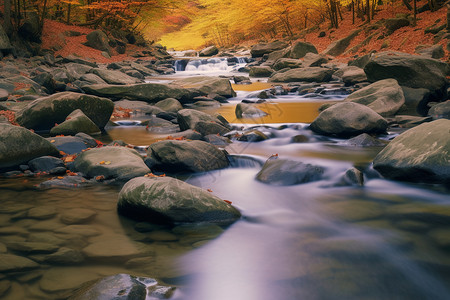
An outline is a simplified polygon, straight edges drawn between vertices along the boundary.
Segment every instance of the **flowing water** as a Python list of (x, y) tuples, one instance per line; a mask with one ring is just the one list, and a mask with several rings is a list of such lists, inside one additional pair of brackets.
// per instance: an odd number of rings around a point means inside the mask
[[(311, 134), (306, 125), (317, 116), (317, 106), (332, 99), (313, 99), (297, 96), (281, 96), (259, 106), (271, 115), (262, 118), (235, 119), (234, 105), (249, 95), (249, 91), (239, 91), (237, 97), (219, 108), (209, 109), (210, 112), (220, 112), (238, 127), (256, 126), (272, 138), (258, 143), (234, 142), (225, 148), (234, 157), (230, 168), (180, 178), (194, 185), (210, 190), (220, 198), (231, 201), (242, 213), (243, 217), (227, 228), (207, 224), (181, 225), (172, 228), (131, 221), (118, 215), (116, 211), (117, 197), (120, 187), (103, 185), (74, 189), (37, 189), (36, 185), (48, 178), (28, 178), (0, 179), (0, 253), (12, 253), (34, 260), (40, 264), (27, 271), (8, 271), (0, 275), (0, 299), (64, 299), (83, 282), (112, 274), (125, 273), (157, 278), (164, 283), (178, 286), (172, 299), (193, 300), (226, 300), (361, 299), (450, 299), (450, 198), (447, 190), (438, 186), (400, 183), (379, 178), (369, 164), (381, 148), (358, 148), (346, 146), (342, 140), (325, 138)], [(292, 186), (274, 186), (256, 181), (255, 177), (265, 160), (275, 153), (280, 157), (323, 166), (326, 170), (324, 180)], [(147, 131), (143, 126), (118, 126), (100, 138), (105, 142), (119, 138), (133, 145), (148, 145), (164, 136)], [(56, 260), (42, 249), (18, 249), (17, 244), (26, 241), (56, 245), (82, 254), (83, 259), (76, 262), (67, 254), (64, 260)], [(344, 172), (354, 166), (365, 169), (365, 187), (337, 185)], [(307, 142), (291, 143), (292, 136), (307, 136)], [(254, 89), (266, 88), (266, 83), (256, 83)], [(395, 133), (381, 138), (390, 139)], [(79, 218), (67, 218), (74, 214)]]

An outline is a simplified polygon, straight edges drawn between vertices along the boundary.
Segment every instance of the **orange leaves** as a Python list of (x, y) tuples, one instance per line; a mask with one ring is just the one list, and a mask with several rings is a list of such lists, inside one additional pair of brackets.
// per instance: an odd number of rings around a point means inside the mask
[(62, 159), (65, 163), (72, 162), (73, 162), (76, 157), (76, 155), (67, 155), (62, 158)]
[(120, 107), (115, 107), (112, 116), (114, 118), (130, 118), (133, 110), (132, 109), (128, 109)]
[(231, 205), (233, 203), (231, 201), (227, 200), (222, 200), (225, 202)]
[(156, 175), (152, 173), (147, 173), (149, 174), (145, 174), (144, 177), (165, 177), (166, 175), (165, 174), (157, 175)]
[(15, 121), (15, 112), (8, 110), (3, 110), (1, 111), (0, 112), (0, 116), (5, 116), (12, 125), (14, 125), (18, 126), (18, 125)]

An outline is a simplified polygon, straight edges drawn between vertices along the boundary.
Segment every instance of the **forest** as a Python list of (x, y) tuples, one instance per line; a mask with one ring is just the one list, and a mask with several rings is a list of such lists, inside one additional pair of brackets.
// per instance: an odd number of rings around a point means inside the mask
[(41, 33), (45, 19), (56, 20), (67, 24), (85, 26), (107, 30), (119, 30), (143, 34), (149, 41), (158, 41), (173, 48), (182, 49), (198, 48), (212, 44), (222, 47), (228, 47), (247, 40), (268, 40), (276, 38), (299, 38), (304, 31), (325, 23), (329, 24), (329, 28), (338, 28), (345, 17), (350, 18), (355, 27), (365, 23), (370, 23), (372, 18), (381, 10), (392, 10), (398, 7), (405, 7), (412, 18), (416, 20), (416, 13), (440, 8), (443, 4), (443, 0), (428, 0), (419, 2), (415, 0), (283, 0), (278, 1), (264, 0), (245, 2), (234, 0), (108, 0), (101, 1), (83, 0), (4, 0), (4, 19), (5, 29), (9, 34), (19, 31), (25, 20), (33, 19), (35, 21), (37, 34)]

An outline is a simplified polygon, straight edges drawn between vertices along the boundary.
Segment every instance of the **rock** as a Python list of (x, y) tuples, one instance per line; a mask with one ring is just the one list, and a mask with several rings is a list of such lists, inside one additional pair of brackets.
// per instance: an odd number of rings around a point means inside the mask
[(135, 242), (129, 238), (123, 235), (115, 234), (108, 235), (101, 235), (97, 237), (91, 238), (91, 243), (86, 247), (82, 249), (82, 253), (89, 259), (108, 261), (114, 262), (119, 261), (124, 261), (137, 256), (141, 254), (139, 245)]
[(359, 135), (344, 142), (342, 143), (345, 145), (356, 147), (383, 147), (387, 145), (387, 142), (379, 139), (377, 139), (365, 133)]
[(128, 85), (137, 83), (141, 81), (137, 79), (119, 71), (95, 68), (91, 70), (92, 73), (98, 76), (103, 80), (109, 84), (116, 85)]
[(45, 255), (44, 262), (51, 264), (64, 265), (78, 265), (84, 261), (85, 259), (83, 255), (80, 251), (74, 249), (63, 247), (56, 252), (46, 256)]
[(93, 180), (86, 180), (84, 177), (80, 176), (64, 176), (62, 179), (58, 178), (48, 180), (40, 183), (38, 187), (40, 189), (61, 188), (78, 188), (85, 187), (91, 185), (95, 182), (97, 181)]
[(347, 170), (344, 175), (342, 179), (345, 184), (348, 185), (353, 186), (351, 185), (359, 186), (363, 186), (364, 184), (364, 178), (363, 173), (359, 170), (355, 168), (350, 168), (352, 169)]
[(256, 105), (252, 104), (242, 103), (238, 103), (236, 106), (235, 110), (235, 114), (237, 118), (247, 118), (262, 117), (268, 115), (267, 113), (258, 108), (257, 107)]
[(191, 77), (174, 81), (173, 83), (181, 86), (185, 88), (194, 88), (206, 94), (217, 94), (226, 98), (235, 97), (236, 95), (235, 91), (233, 90), (229, 79), (217, 77), (207, 76), (194, 76), (196, 77)]
[(432, 121), (432, 117), (422, 117), (406, 115), (396, 115), (394, 119), (389, 121), (391, 121), (390, 125), (397, 124), (401, 127), (404, 128), (410, 128), (414, 127), (423, 123)]
[(355, 30), (346, 37), (336, 41), (332, 42), (323, 52), (323, 54), (334, 56), (338, 56), (342, 54), (343, 54), (350, 44), (351, 41), (357, 36), (358, 36), (362, 29), (359, 29)]
[(67, 225), (78, 224), (85, 223), (90, 221), (96, 216), (96, 212), (92, 210), (84, 208), (73, 208), (71, 209), (66, 210), (61, 214), (60, 218), (61, 222)]
[(446, 77), (450, 70), (448, 64), (441, 61), (421, 56), (413, 55), (397, 52), (381, 52), (381, 53), (373, 55), (365, 67), (364, 70), (370, 83), (389, 78), (397, 79), (399, 85), (414, 88), (424, 88), (434, 92), (438, 92), (442, 95), (442, 90), (446, 88), (447, 84)]
[(58, 250), (59, 246), (53, 245), (48, 243), (38, 242), (14, 242), (12, 243), (8, 243), (8, 249), (19, 252), (21, 252), (29, 254), (48, 253), (52, 253)]
[(138, 220), (144, 220), (153, 223), (176, 223), (180, 222), (185, 223), (201, 222), (224, 223), (231, 223), (240, 218), (240, 213), (234, 207), (208, 192), (198, 187), (193, 186), (177, 179), (168, 177), (139, 177), (127, 182), (119, 193), (118, 208), (118, 212), (123, 215)]
[(96, 272), (80, 268), (76, 268), (72, 267), (64, 267), (52, 268), (45, 270), (43, 275), (39, 283), (39, 287), (42, 291), (54, 294), (57, 293), (63, 293), (62, 296), (56, 297), (66, 299), (71, 295), (72, 291), (78, 288), (82, 284), (92, 280), (97, 279), (101, 276)]
[(164, 119), (156, 117), (157, 116), (150, 116), (152, 117), (148, 120), (142, 123), (142, 125), (146, 125), (148, 130), (152, 132), (165, 133), (179, 132), (179, 127), (178, 125)]
[(282, 186), (293, 185), (311, 182), (321, 180), (325, 171), (324, 167), (307, 164), (301, 162), (277, 158), (276, 159), (270, 158), (266, 162), (256, 176), (257, 180), (267, 184)]
[(76, 154), (81, 152), (89, 147), (93, 147), (90, 145), (88, 145), (86, 141), (79, 137), (67, 136), (63, 136), (61, 137), (57, 137), (47, 138), (46, 140), (50, 142), (56, 147), (58, 151), (61, 151), (67, 154)]
[[(341, 75), (340, 76), (345, 84), (348, 86), (358, 83), (367, 81), (367, 77), (363, 69), (358, 67), (353, 66), (349, 66), (344, 68), (337, 72), (334, 74), (337, 76)], [(339, 72), (339, 75), (337, 74), (338, 72)]]
[(59, 152), (55, 146), (40, 136), (24, 128), (3, 123), (0, 123), (0, 169), (17, 166), (26, 163), (35, 158), (47, 155), (59, 156)]
[(207, 134), (204, 138), (204, 141), (215, 146), (222, 147), (226, 147), (231, 141), (226, 137), (219, 136), (212, 134), (208, 135)]
[(415, 52), (424, 56), (435, 59), (440, 59), (444, 57), (445, 53), (444, 49), (443, 49), (442, 45), (438, 44), (434, 45), (421, 45), (417, 47)]
[(94, 96), (70, 92), (65, 92), (38, 99), (32, 102), (23, 109), (16, 113), (16, 121), (22, 126), (37, 130), (47, 130), (53, 127), (55, 123), (62, 123), (70, 113), (77, 109), (81, 109), (86, 116), (90, 118), (99, 128), (103, 128), (109, 120), (114, 108), (114, 104), (111, 100)]
[(365, 105), (384, 117), (392, 116), (396, 114), (398, 110), (402, 107), (405, 102), (403, 91), (395, 79), (387, 79), (378, 81), (351, 94), (344, 100), (347, 102), (353, 102)]
[(392, 19), (388, 19), (384, 20), (385, 26), (387, 30), (387, 34), (389, 35), (396, 31), (397, 30), (403, 27), (409, 26), (410, 25), (410, 21), (408, 19), (404, 18), (390, 18)]
[(431, 116), (434, 120), (439, 119), (450, 119), (450, 100), (447, 100), (447, 101), (435, 105), (431, 107), (428, 113), (428, 116)]
[(21, 256), (11, 255), (13, 254), (0, 254), (0, 270), (2, 273), (15, 272), (22, 272), (36, 269), (40, 266), (37, 263), (31, 260)]
[(27, 214), (27, 218), (35, 219), (40, 220), (44, 220), (49, 219), (55, 216), (57, 212), (55, 208), (51, 207), (39, 206), (40, 207), (35, 207), (28, 210)]
[(398, 136), (393, 140), (374, 159), (374, 168), (385, 177), (390, 179), (417, 182), (440, 183), (450, 184), (450, 168), (448, 168), (450, 148), (450, 140), (448, 137), (450, 125), (450, 120), (445, 119), (441, 119), (428, 123), (422, 124), (406, 131)]
[(152, 158), (156, 163), (155, 167), (164, 171), (175, 172), (206, 172), (227, 167), (229, 164), (227, 157), (223, 152), (212, 145), (202, 141), (191, 141), (165, 140), (151, 144), (147, 151), (148, 156)]
[(40, 18), (37, 11), (29, 11), (23, 21), (22, 21), (18, 31), (19, 35), (24, 39), (30, 41), (30, 42), (41, 43), (41, 36), (42, 32), (40, 22)]
[(252, 57), (261, 57), (265, 54), (266, 54), (270, 53), (274, 51), (283, 49), (287, 47), (287, 44), (283, 42), (279, 41), (275, 41), (268, 44), (264, 43), (254, 45), (251, 50), (250, 52)]
[(309, 52), (303, 57), (303, 61), (302, 66), (305, 67), (319, 67), (323, 64), (327, 63), (328, 62), (328, 58), (325, 55), (312, 53), (313, 52)]
[(271, 76), (273, 72), (274, 72), (272, 68), (268, 66), (253, 66), (255, 67), (250, 67), (249, 77), (267, 77)]
[(167, 98), (156, 103), (155, 106), (161, 109), (166, 112), (172, 113), (176, 113), (183, 108), (182, 104), (176, 99), (172, 98)]
[(124, 147), (109, 146), (107, 147), (97, 148), (86, 151), (77, 156), (73, 163), (73, 167), (77, 172), (81, 172), (90, 178), (100, 176), (104, 176), (104, 179), (114, 179), (118, 181), (126, 181), (132, 178), (145, 175), (151, 171), (145, 164), (142, 158), (136, 150)]
[(247, 142), (258, 142), (263, 141), (269, 139), (269, 137), (260, 131), (258, 130), (248, 130), (238, 137), (239, 142), (240, 141)]
[(187, 89), (172, 85), (153, 83), (141, 83), (143, 84), (127, 85), (113, 85), (97, 84), (83, 87), (86, 93), (117, 100), (120, 99), (139, 100), (151, 103), (154, 103), (167, 98), (174, 98), (178, 100), (182, 103), (190, 102), (195, 96), (193, 92)]
[(336, 104), (321, 112), (317, 118), (311, 123), (310, 128), (316, 133), (328, 135), (334, 135), (342, 137), (346, 137), (363, 133), (384, 133), (387, 128), (387, 121), (382, 117), (371, 109), (364, 105), (352, 102), (345, 102)]
[(106, 82), (100, 77), (94, 74), (90, 73), (88, 74), (82, 75), (79, 79), (82, 81), (87, 82), (79, 85), (83, 88), (85, 84), (106, 84)]
[(199, 52), (199, 56), (201, 57), (208, 56), (212, 56), (218, 54), (219, 51), (216, 46), (212, 45), (214, 46), (210, 46), (206, 48), (205, 48)]
[(77, 63), (69, 63), (65, 64), (65, 67), (70, 76), (74, 78), (75, 79), (81, 79), (82, 76), (86, 75), (91, 71), (93, 67), (90, 65), (83, 64)]
[(99, 30), (95, 30), (86, 35), (87, 43), (86, 41), (85, 45), (90, 47), (101, 51), (106, 51), (110, 56), (112, 53), (112, 51), (109, 45), (109, 39), (105, 33), (103, 31)]
[(61, 159), (51, 156), (44, 156), (29, 160), (28, 164), (32, 172), (45, 172), (49, 174), (59, 174), (64, 173), (66, 172), (66, 168), (64, 163)]
[(217, 117), (196, 110), (190, 109), (185, 109), (178, 111), (177, 116), (178, 123), (181, 131), (191, 129), (197, 131), (203, 135), (214, 134), (218, 134), (222, 135), (229, 132), (228, 124), (223, 121)]
[(3, 89), (0, 88), (0, 101), (7, 101), (9, 96), (9, 92), (7, 90)]
[(57, 125), (50, 130), (50, 136), (63, 135), (75, 135), (78, 133), (92, 134), (93, 135), (102, 133), (101, 131), (95, 123), (90, 119), (78, 108), (68, 115), (66, 119), (63, 123)]
[(290, 49), (289, 56), (291, 58), (297, 59), (302, 58), (308, 53), (313, 53), (318, 54), (318, 52), (316, 48), (313, 44), (299, 41), (294, 44)]
[(289, 70), (285, 72), (278, 72), (274, 74), (269, 78), (269, 82), (329, 82), (334, 71), (329, 69), (317, 67), (309, 67), (307, 68), (298, 68)]
[(426, 89), (422, 88), (418, 88), (418, 89), (402, 86), (403, 93), (405, 98), (405, 103), (403, 107), (399, 111), (399, 113), (410, 115), (415, 115), (426, 116), (428, 112), (429, 108), (427, 104), (428, 104), (431, 99), (430, 91)]
[(272, 74), (274, 69), (275, 70), (277, 71), (287, 68), (293, 69), (291, 68), (298, 68), (302, 67), (302, 61), (298, 59), (286, 58), (278, 58), (272, 66), (273, 70), (271, 70)]
[(101, 234), (102, 233), (92, 226), (86, 225), (68, 225), (68, 226), (56, 228), (55, 233), (61, 234), (65, 234), (69, 236), (78, 235), (80, 235), (84, 237), (92, 237), (97, 236)]
[[(13, 48), (12, 47), (9, 40), (8, 36), (4, 30), (3, 26), (1, 24), (0, 26), (0, 50), (9, 50)], [(1, 54), (1, 51), (0, 52)]]
[(56, 87), (56, 83), (52, 75), (48, 73), (40, 73), (30, 78), (34, 81), (45, 88), (47, 91), (47, 92), (51, 94), (55, 92)]

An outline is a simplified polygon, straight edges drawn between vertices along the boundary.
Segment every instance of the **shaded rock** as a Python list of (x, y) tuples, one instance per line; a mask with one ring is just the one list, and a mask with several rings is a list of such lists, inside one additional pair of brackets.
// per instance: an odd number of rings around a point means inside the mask
[(308, 82), (328, 82), (331, 78), (331, 77), (334, 72), (333, 70), (317, 67), (309, 67), (307, 68), (298, 68), (289, 70), (285, 72), (280, 73), (276, 73), (269, 78), (269, 82), (303, 82), (301, 81)]
[[(6, 33), (2, 25), (0, 25), (0, 50), (6, 50), (10, 50), (12, 47), (10, 43), (10, 41), (7, 34)], [(0, 52), (1, 54), (1, 51)]]
[(431, 116), (434, 120), (439, 119), (450, 119), (450, 100), (447, 100), (447, 101), (435, 105), (431, 107), (428, 113), (428, 116)]
[[(106, 84), (106, 81), (105, 81), (100, 77), (97, 75), (90, 73), (89, 74), (85, 74), (80, 77), (79, 79), (86, 82), (86, 84)], [(79, 85), (82, 87), (85, 85), (83, 84), (84, 85)]]
[(14, 242), (12, 243), (8, 243), (8, 249), (15, 251), (31, 254), (44, 253), (52, 253), (58, 250), (59, 246), (53, 245), (48, 243), (38, 242)]
[(280, 70), (287, 68), (300, 68), (302, 65), (302, 61), (298, 59), (286, 58), (278, 58), (272, 66), (271, 74), (269, 76), (273, 73), (273, 70), (279, 71)]
[(18, 256), (10, 254), (0, 254), (0, 271), (3, 272), (22, 272), (32, 270), (38, 268), (39, 266), (37, 263), (31, 260), (21, 256)]
[(402, 86), (403, 93), (405, 98), (405, 103), (403, 107), (399, 111), (399, 113), (410, 115), (415, 115), (426, 116), (429, 109), (428, 104), (431, 99), (430, 91), (426, 89), (420, 88), (416, 89)]
[(224, 97), (228, 98), (237, 96), (232, 87), (229, 79), (217, 77), (205, 76), (194, 76), (196, 77), (191, 77), (174, 81), (173, 83), (181, 86), (185, 88), (194, 88), (206, 94), (217, 94)]
[(80, 235), (84, 237), (92, 237), (97, 236), (101, 234), (102, 233), (92, 226), (86, 225), (69, 225), (64, 227), (58, 228), (54, 232), (61, 234), (66, 234), (70, 236), (73, 235)]
[(336, 185), (337, 186), (363, 186), (364, 184), (364, 178), (363, 173), (359, 170), (355, 168), (350, 168), (352, 169), (347, 170), (344, 174), (340, 180)]
[(313, 44), (299, 41), (294, 44), (290, 49), (289, 56), (291, 58), (297, 59), (302, 58), (308, 53), (313, 53), (318, 54), (318, 52), (316, 48)]
[(149, 157), (153, 158), (156, 163), (156, 167), (164, 171), (177, 172), (204, 172), (228, 167), (229, 163), (225, 154), (214, 146), (203, 141), (189, 141), (165, 140), (153, 144), (148, 148), (147, 153)]
[(67, 154), (74, 154), (79, 153), (88, 148), (93, 146), (89, 145), (88, 145), (86, 141), (79, 137), (67, 136), (63, 136), (61, 137), (57, 137), (47, 138), (46, 140), (50, 142), (56, 147), (58, 151), (61, 151)]
[(257, 44), (252, 47), (250, 52), (252, 57), (261, 57), (265, 54), (266, 54), (270, 53), (274, 51), (283, 49), (287, 47), (287, 44), (283, 42), (279, 41), (275, 41), (267, 44), (265, 43)]
[(422, 55), (426, 56), (430, 58), (437, 59), (443, 58), (445, 54), (445, 52), (442, 46), (443, 45), (437, 44), (435, 45), (421, 45), (417, 47), (415, 52)]
[(52, 128), (55, 123), (62, 123), (70, 113), (77, 109), (81, 109), (85, 115), (91, 119), (99, 128), (103, 128), (109, 120), (114, 108), (114, 104), (111, 100), (94, 96), (70, 92), (65, 92), (38, 99), (32, 102), (16, 114), (16, 121), (22, 126), (38, 130), (46, 130)]
[(44, 262), (52, 264), (63, 265), (76, 265), (82, 263), (85, 259), (82, 253), (78, 250), (73, 249), (64, 247), (60, 248), (58, 251), (49, 255), (45, 256), (44, 261)]
[(84, 208), (72, 208), (74, 209), (69, 209), (64, 211), (61, 215), (60, 218), (61, 222), (67, 225), (77, 224), (84, 223), (91, 221), (96, 215), (96, 212), (92, 210)]
[(9, 94), (9, 92), (7, 90), (3, 89), (0, 88), (0, 101), (4, 101), (8, 100)]
[(219, 135), (209, 134), (211, 135), (207, 135), (202, 139), (208, 143), (212, 144), (212, 145), (220, 147), (224, 147), (228, 145), (228, 144), (232, 142), (226, 137), (218, 136)]
[(125, 85), (134, 84), (139, 82), (141, 81), (124, 73), (119, 71), (95, 68), (91, 70), (92, 73), (98, 76), (103, 80), (109, 84), (116, 85)]
[(448, 137), (450, 125), (450, 120), (441, 119), (415, 127), (399, 135), (386, 146), (374, 159), (374, 168), (385, 177), (391, 179), (418, 182), (443, 183), (450, 184), (450, 168), (448, 168), (450, 148), (450, 140)]
[(387, 142), (379, 139), (377, 139), (366, 133), (363, 133), (344, 142), (343, 144), (350, 146), (363, 147), (383, 147), (387, 145)]
[(169, 112), (176, 113), (183, 108), (182, 104), (176, 99), (172, 98), (167, 98), (156, 103), (155, 106), (161, 109), (166, 112)]
[(258, 130), (250, 130), (245, 132), (241, 135), (238, 138), (239, 141), (250, 142), (258, 142), (263, 141), (268, 139), (269, 137), (260, 131)]
[(258, 108), (257, 107), (256, 105), (252, 104), (242, 103), (238, 103), (236, 106), (235, 110), (235, 114), (237, 118), (243, 118), (262, 117), (268, 115), (267, 113)]
[(107, 146), (109, 147), (106, 147), (91, 149), (80, 154), (73, 162), (73, 168), (77, 171), (81, 172), (88, 177), (104, 176), (105, 179), (114, 179), (120, 181), (125, 181), (138, 176), (142, 176), (150, 172), (150, 170), (145, 164), (142, 158), (136, 150), (124, 147)]
[(395, 79), (387, 79), (378, 81), (355, 92), (349, 95), (345, 100), (347, 102), (353, 102), (365, 105), (384, 117), (395, 115), (405, 102), (403, 91)]
[(268, 159), (256, 176), (257, 180), (267, 184), (283, 186), (299, 184), (321, 180), (325, 171), (323, 167), (290, 160), (275, 158), (277, 159)]
[(325, 56), (321, 54), (317, 54), (310, 52), (303, 57), (303, 61), (302, 66), (305, 67), (319, 67), (323, 64), (327, 63), (328, 62), (328, 58)]
[(92, 65), (88, 65), (79, 63), (69, 63), (65, 64), (65, 67), (70, 76), (76, 79), (81, 79), (82, 76), (87, 75), (93, 67)]
[(95, 30), (86, 35), (87, 41), (85, 45), (90, 47), (101, 51), (106, 51), (110, 56), (112, 53), (112, 51), (109, 45), (109, 39), (105, 33), (103, 31), (99, 30)]
[(64, 163), (61, 159), (51, 156), (44, 156), (29, 160), (28, 164), (32, 172), (45, 172), (51, 174), (59, 174), (64, 173), (66, 172), (66, 168)]
[(35, 158), (47, 155), (59, 156), (59, 152), (54, 145), (40, 136), (24, 128), (3, 123), (0, 123), (0, 169), (16, 166), (26, 163)]
[(53, 207), (45, 207), (41, 206), (39, 207), (35, 207), (28, 210), (27, 215), (28, 218), (42, 220), (49, 219), (56, 215), (56, 209)]
[(273, 72), (274, 72), (272, 68), (268, 66), (253, 66), (255, 67), (250, 67), (249, 77), (267, 77), (271, 76)]
[(178, 125), (164, 119), (156, 117), (157, 116), (150, 116), (152, 117), (148, 120), (142, 123), (142, 125), (146, 125), (148, 130), (153, 132), (164, 133), (168, 133), (175, 132), (179, 131), (179, 127)]
[(310, 128), (314, 131), (320, 134), (341, 136), (342, 137), (346, 137), (363, 133), (384, 133), (387, 128), (387, 121), (382, 117), (371, 109), (364, 105), (352, 102), (345, 102), (336, 104), (321, 112), (317, 118), (311, 123)]
[(170, 223), (181, 222), (186, 223), (199, 222), (232, 223), (240, 217), (240, 213), (234, 207), (203, 189), (191, 185), (174, 178), (166, 177), (141, 177), (128, 181), (119, 194), (118, 209), (119, 213), (133, 219), (144, 220), (154, 223)]
[(213, 45), (203, 49), (199, 52), (199, 56), (201, 57), (208, 56), (212, 56), (218, 54), (219, 51), (216, 46)]
[(373, 82), (389, 78), (397, 79), (399, 85), (414, 88), (424, 88), (434, 92), (444, 89), (447, 84), (446, 77), (450, 70), (448, 64), (441, 61), (421, 56), (413, 55), (397, 52), (383, 52), (378, 54), (373, 55), (365, 67), (364, 70), (369, 81)]
[(222, 135), (229, 132), (228, 124), (226, 123), (218, 117), (207, 114), (206, 113), (191, 109), (185, 109), (178, 111), (177, 116), (178, 123), (181, 131), (191, 129), (197, 131), (203, 135), (214, 134), (218, 134)]
[(354, 85), (354, 84), (362, 82), (367, 81), (367, 77), (363, 69), (358, 67), (352, 66), (348, 66), (350, 67), (346, 67), (335, 73), (336, 76), (340, 76), (345, 84), (348, 85)]
[(60, 267), (58, 268), (51, 268), (45, 271), (39, 283), (39, 287), (44, 291), (50, 293), (63, 293), (63, 297), (57, 297), (60, 298), (67, 298), (71, 293), (74, 290), (84, 283), (99, 278), (99, 273), (83, 269), (78, 269), (71, 267)]
[(78, 108), (68, 115), (66, 119), (63, 123), (57, 125), (50, 130), (50, 135), (54, 136), (57, 135), (74, 135), (81, 132), (87, 134), (100, 134), (101, 132), (98, 126), (90, 119)]
[(343, 54), (350, 44), (351, 41), (360, 33), (362, 29), (357, 29), (351, 33), (346, 37), (336, 41), (332, 42), (323, 52), (323, 54), (334, 56), (337, 56)]
[(146, 102), (153, 103), (168, 98), (174, 98), (183, 103), (189, 102), (194, 97), (198, 95), (187, 89), (172, 85), (153, 83), (141, 83), (143, 84), (127, 85), (113, 85), (97, 84), (83, 87), (86, 93), (109, 98), (114, 99), (120, 99), (141, 100)]
[(392, 34), (394, 32), (399, 29), (410, 25), (410, 21), (408, 19), (404, 18), (390, 18), (392, 19), (388, 19), (384, 20), (385, 26), (387, 30), (388, 35)]
[(400, 127), (405, 128), (410, 128), (414, 127), (423, 123), (432, 121), (432, 117), (423, 117), (404, 115), (396, 115), (391, 124), (398, 124)]
[(138, 244), (127, 237), (123, 235), (115, 234), (111, 234), (109, 235), (101, 235), (97, 237), (91, 238), (92, 240), (90, 244), (86, 247), (82, 249), (82, 252), (87, 258), (92, 259), (107, 261), (124, 261), (137, 256), (141, 253)]

